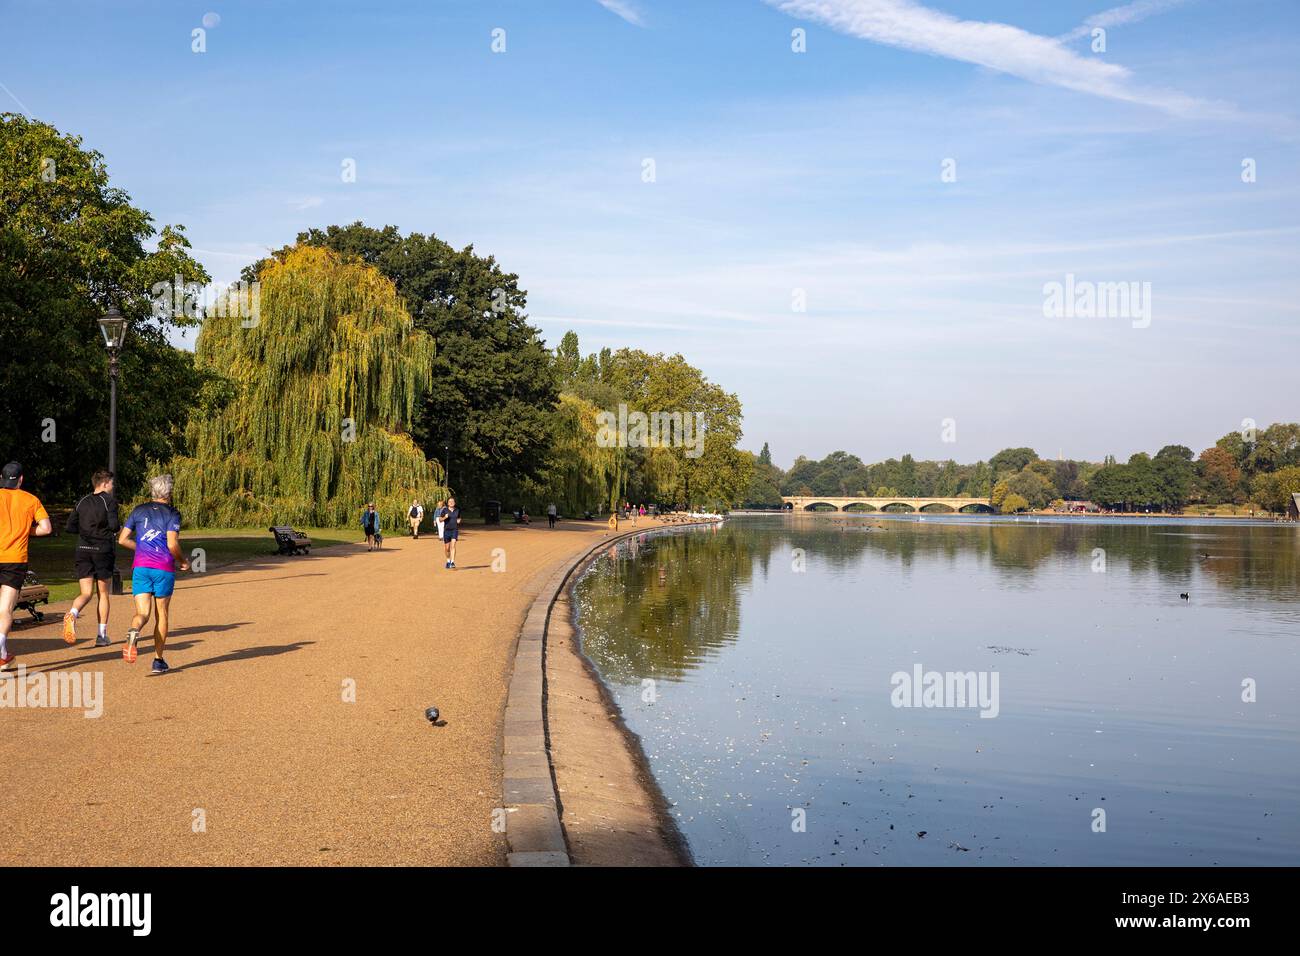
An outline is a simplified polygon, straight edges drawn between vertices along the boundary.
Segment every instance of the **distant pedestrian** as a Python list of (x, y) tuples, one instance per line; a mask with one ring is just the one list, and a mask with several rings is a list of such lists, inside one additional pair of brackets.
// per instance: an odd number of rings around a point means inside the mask
[(163, 656), (169, 627), (169, 606), (174, 590), (176, 569), (187, 572), (190, 566), (181, 549), (179, 534), (182, 520), (179, 511), (172, 506), (173, 478), (165, 474), (151, 479), (149, 484), (152, 501), (136, 506), (119, 532), (118, 543), (135, 551), (132, 573), (132, 592), (136, 606), (123, 652), (123, 660), (133, 664), (137, 658), (137, 645), (141, 630), (153, 614), (154, 620), (154, 659), (150, 674), (163, 675), (170, 669)]
[(435, 508), (435, 520), (436, 532), (438, 540), (442, 541), (443, 536), (444, 522), (443, 514), (445, 509), (446, 500), (439, 500)]
[(420, 502), (416, 499), (407, 513), (411, 528), (412, 538), (418, 540), (420, 527), (424, 514), (424, 510)]
[(442, 539), (444, 543), (445, 563), (445, 569), (455, 569), (456, 548), (458, 539), (458, 529), (460, 521), (460, 511), (456, 504), (455, 497), (450, 497), (441, 511), (443, 522), (443, 528)]
[(366, 506), (362, 516), (362, 528), (365, 536), (369, 552), (380, 546), (380, 517), (376, 510), (374, 503), (370, 502)]
[(555, 528), (557, 517), (558, 512), (556, 504), (553, 502), (549, 504), (547, 509), (548, 523), (548, 528)]
[(19, 462), (10, 462), (4, 466), (0, 479), (0, 669), (9, 669), (16, 656), (8, 650), (7, 640), (13, 621), (13, 611), (19, 599), (28, 569), (28, 537), (51, 535), (52, 528), (48, 513), (36, 497), (22, 490), (23, 468)]
[(92, 492), (78, 501), (68, 518), (65, 529), (67, 533), (78, 535), (74, 565), (80, 591), (63, 620), (63, 637), (66, 643), (74, 644), (76, 640), (75, 623), (93, 595), (97, 598), (97, 619), (98, 629), (95, 643), (97, 647), (109, 646), (108, 628), (112, 580), (115, 568), (115, 542), (120, 529), (117, 502), (114, 495), (114, 474), (103, 467), (92, 475)]

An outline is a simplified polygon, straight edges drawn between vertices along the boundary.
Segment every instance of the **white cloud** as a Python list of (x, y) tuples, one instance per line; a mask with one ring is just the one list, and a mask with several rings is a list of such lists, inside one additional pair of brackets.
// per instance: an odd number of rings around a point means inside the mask
[(634, 5), (626, 0), (596, 0), (600, 5), (629, 23), (639, 27), (645, 26), (642, 14)]
[(290, 204), (298, 211), (304, 211), (322, 206), (325, 199), (319, 196), (309, 196), (298, 199), (290, 200)]
[(1185, 4), (1188, 0), (1137, 0), (1121, 6), (1111, 8), (1086, 18), (1081, 25), (1064, 35), (1061, 39), (1067, 41), (1090, 35), (1092, 30), (1099, 27), (1104, 29), (1136, 22)]
[(787, 14), (820, 23), (845, 34), (879, 43), (971, 63), (1037, 83), (1056, 86), (1101, 97), (1150, 106), (1181, 116), (1228, 114), (1229, 109), (1175, 91), (1144, 88), (1134, 83), (1131, 71), (1120, 65), (1077, 54), (1057, 39), (1036, 34), (1008, 24), (961, 19), (923, 6), (911, 0), (764, 0)]

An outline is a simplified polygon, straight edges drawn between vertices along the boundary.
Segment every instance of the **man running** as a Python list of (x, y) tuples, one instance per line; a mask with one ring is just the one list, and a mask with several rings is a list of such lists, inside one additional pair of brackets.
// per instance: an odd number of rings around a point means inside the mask
[(420, 527), (424, 514), (424, 510), (420, 502), (415, 500), (408, 512), (412, 538), (418, 540)]
[(13, 611), (18, 601), (26, 576), (28, 565), (28, 541), (30, 536), (46, 536), (51, 534), (52, 528), (48, 514), (39, 500), (34, 496), (22, 490), (23, 468), (19, 462), (9, 462), (0, 473), (0, 669), (9, 669), (16, 656), (8, 651), (7, 640), (13, 621)]
[(118, 508), (114, 495), (114, 475), (103, 467), (92, 475), (92, 493), (79, 500), (68, 518), (65, 529), (68, 533), (78, 535), (74, 566), (81, 590), (63, 620), (63, 638), (68, 645), (76, 642), (75, 624), (85, 606), (97, 593), (97, 614), (98, 630), (94, 646), (101, 647), (111, 644), (107, 632), (110, 605), (111, 585), (115, 563), (114, 547), (119, 528)]
[(444, 549), (446, 560), (445, 569), (455, 569), (456, 546), (458, 538), (458, 528), (460, 520), (460, 511), (456, 506), (456, 499), (452, 497), (447, 500), (447, 505), (440, 510), (443, 521), (443, 535)]
[(171, 505), (173, 480), (171, 475), (164, 474), (151, 479), (149, 484), (152, 500), (134, 508), (119, 534), (118, 543), (135, 551), (132, 575), (132, 590), (136, 607), (123, 652), (123, 660), (133, 664), (137, 658), (137, 644), (142, 628), (153, 614), (155, 621), (153, 637), (155, 653), (151, 674), (165, 674), (169, 668), (163, 657), (169, 625), (169, 606), (175, 583), (175, 570), (188, 571), (190, 566), (181, 549), (179, 535), (182, 515)]

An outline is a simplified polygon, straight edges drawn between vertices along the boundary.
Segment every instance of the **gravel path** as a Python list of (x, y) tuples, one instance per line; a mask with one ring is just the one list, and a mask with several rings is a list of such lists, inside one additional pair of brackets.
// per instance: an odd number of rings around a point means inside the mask
[[(149, 677), (153, 642), (143, 639), (138, 663), (124, 664), (120, 652), (130, 613), (130, 596), (114, 599), (110, 648), (93, 648), (93, 602), (83, 617), (76, 647), (61, 641), (60, 618), (68, 603), (53, 605), (44, 625), (16, 627), (9, 643), (30, 678), (55, 670), (103, 674), (103, 716), (88, 720), (79, 709), (0, 707), (0, 763), (5, 769), (5, 839), (0, 844), (0, 865), (384, 865), (496, 865), (504, 862), (505, 840), (490, 825), (501, 798), (501, 733), (510, 651), (529, 603), (554, 569), (605, 533), (604, 523), (563, 523), (554, 531), (536, 526), (471, 529), (460, 539), (459, 571), (444, 571), (441, 546), (432, 538), (388, 538), (381, 554), (348, 544), (297, 558), (266, 557), (203, 574), (182, 575), (173, 602), (168, 675)], [(430, 703), (439, 706), (446, 726), (430, 727), (422, 712)], [(493, 549), (504, 548), (505, 573), (492, 571)]]

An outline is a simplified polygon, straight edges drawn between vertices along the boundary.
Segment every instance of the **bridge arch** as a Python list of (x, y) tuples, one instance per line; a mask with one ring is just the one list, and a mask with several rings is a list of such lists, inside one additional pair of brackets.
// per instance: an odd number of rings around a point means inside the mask
[(865, 502), (853, 502), (844, 506), (840, 510), (847, 513), (873, 513), (878, 510), (875, 505)]
[(833, 512), (841, 510), (837, 506), (829, 502), (823, 501), (814, 501), (804, 505), (803, 510), (813, 512), (820, 511), (827, 512), (825, 511)]
[(958, 509), (958, 513), (967, 514), (991, 514), (995, 513), (995, 509), (988, 505), (980, 502), (973, 502), (973, 503), (965, 505)]
[(920, 507), (919, 511), (923, 513), (954, 513), (957, 511), (952, 506), (942, 502), (931, 502)]
[(912, 504), (901, 501), (894, 501), (882, 505), (879, 509), (881, 512), (892, 513), (912, 513), (917, 510)]

